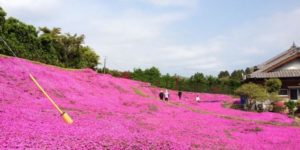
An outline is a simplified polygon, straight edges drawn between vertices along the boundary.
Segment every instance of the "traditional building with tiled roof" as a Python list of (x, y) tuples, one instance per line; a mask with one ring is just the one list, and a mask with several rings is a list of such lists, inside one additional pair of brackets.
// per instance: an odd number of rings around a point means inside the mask
[(281, 89), (279, 93), (280, 95), (290, 99), (295, 100), (300, 98), (299, 93), (300, 95), (300, 47), (297, 47), (294, 42), (292, 46), (290, 49), (289, 49), (276, 56), (257, 66), (255, 66), (255, 70), (252, 74), (246, 75), (245, 81), (247, 82), (251, 82), (263, 84), (266, 79), (274, 78), (278, 78), (282, 81), (282, 85)]

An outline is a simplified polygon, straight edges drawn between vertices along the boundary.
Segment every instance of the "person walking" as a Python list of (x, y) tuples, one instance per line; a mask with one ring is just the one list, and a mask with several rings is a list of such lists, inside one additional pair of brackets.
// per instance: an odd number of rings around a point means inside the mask
[(198, 94), (196, 97), (196, 102), (200, 103), (198, 102), (200, 102), (200, 98)]
[(165, 90), (164, 97), (166, 102), (167, 101), (169, 100), (169, 94), (168, 90)]
[(178, 95), (179, 99), (180, 100), (182, 96), (182, 91), (178, 91)]
[(164, 100), (164, 94), (163, 90), (160, 90), (159, 96), (160, 100)]

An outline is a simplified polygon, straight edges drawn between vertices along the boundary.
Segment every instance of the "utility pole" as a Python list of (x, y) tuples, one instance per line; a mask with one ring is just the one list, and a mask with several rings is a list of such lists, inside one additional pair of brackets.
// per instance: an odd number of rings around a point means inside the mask
[(103, 72), (105, 75), (106, 71), (106, 55), (104, 58), (104, 63)]

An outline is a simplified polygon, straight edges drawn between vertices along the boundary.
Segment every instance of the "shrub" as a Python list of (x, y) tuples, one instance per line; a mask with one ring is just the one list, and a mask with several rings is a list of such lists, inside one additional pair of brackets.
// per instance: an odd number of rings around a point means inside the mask
[(300, 117), (300, 100), (298, 100), (298, 102), (297, 100), (295, 104), (297, 108), (298, 109), (294, 112), (297, 113), (297, 116)]
[(282, 83), (280, 79), (276, 78), (272, 79), (270, 79), (266, 80), (265, 84), (266, 88), (269, 93), (278, 93), (282, 85)]
[(252, 83), (246, 83), (248, 84), (244, 84), (236, 90), (235, 89), (235, 94), (242, 96), (244, 96), (248, 99), (247, 103), (247, 107), (250, 108), (254, 102), (259, 101), (263, 101), (268, 99), (268, 95), (265, 88), (263, 86)]
[(300, 105), (300, 100), (297, 100), (296, 103), (296, 107), (298, 107), (299, 109)]
[(244, 84), (236, 90), (235, 89), (235, 94), (242, 96), (243, 95), (247, 97), (247, 98), (251, 100), (255, 100), (262, 101), (267, 99), (268, 97), (268, 95), (265, 88), (262, 86), (252, 83), (246, 83), (248, 84)]
[(289, 101), (284, 103), (287, 108), (289, 109), (289, 113), (294, 116), (294, 114), (295, 110), (294, 110), (296, 107), (296, 103), (293, 101)]
[(277, 101), (273, 103), (273, 111), (276, 112), (280, 112), (284, 111), (285, 107), (284, 102), (282, 101)]
[(274, 102), (279, 101), (281, 100), (280, 96), (279, 98), (277, 93), (271, 93), (269, 95), (269, 99), (272, 101), (276, 101)]

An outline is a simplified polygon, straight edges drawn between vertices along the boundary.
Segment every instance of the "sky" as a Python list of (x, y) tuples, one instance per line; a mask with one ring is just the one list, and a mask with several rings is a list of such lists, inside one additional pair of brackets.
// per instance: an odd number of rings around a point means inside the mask
[(107, 68), (124, 71), (139, 68), (145, 69), (154, 66), (160, 69), (162, 74), (169, 73), (188, 77), (197, 72), (201, 72), (207, 75), (216, 75), (222, 70), (232, 71), (236, 69), (242, 69), (260, 64), (281, 52), (290, 48), (293, 42), (300, 44), (300, 0), (294, 0), (189, 0), (76, 0), (0, 0), (0, 5), (7, 12), (8, 16), (12, 16), (26, 23), (39, 27), (61, 27), (63, 33), (80, 34), (85, 34), (85, 44), (91, 46), (99, 56), (103, 67), (104, 56), (107, 58)]

